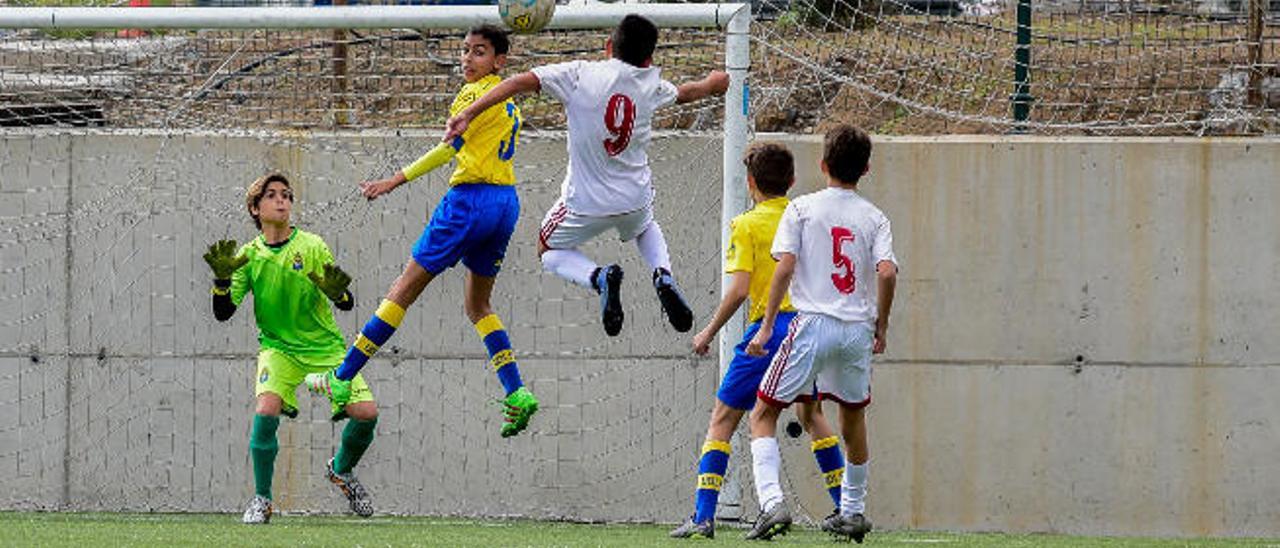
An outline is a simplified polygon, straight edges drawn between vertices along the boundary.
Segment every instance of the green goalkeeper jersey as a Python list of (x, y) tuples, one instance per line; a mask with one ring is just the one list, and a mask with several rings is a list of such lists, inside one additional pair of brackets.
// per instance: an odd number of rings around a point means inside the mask
[(279, 247), (268, 246), (262, 234), (242, 247), (239, 251), (251, 260), (232, 275), (231, 298), (236, 307), (240, 305), (247, 293), (253, 293), (255, 319), (259, 330), (259, 345), (286, 353), (308, 366), (331, 368), (341, 363), (346, 351), (345, 341), (333, 317), (330, 300), (308, 279), (308, 272), (321, 272), (323, 265), (334, 263), (331, 251), (319, 236), (295, 228), (286, 243)]

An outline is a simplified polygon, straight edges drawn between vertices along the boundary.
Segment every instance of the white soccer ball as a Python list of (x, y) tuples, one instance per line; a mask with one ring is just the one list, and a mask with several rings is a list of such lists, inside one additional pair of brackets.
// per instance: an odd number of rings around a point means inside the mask
[(500, 16), (506, 25), (516, 33), (531, 33), (539, 31), (552, 19), (556, 5), (554, 0), (498, 0)]

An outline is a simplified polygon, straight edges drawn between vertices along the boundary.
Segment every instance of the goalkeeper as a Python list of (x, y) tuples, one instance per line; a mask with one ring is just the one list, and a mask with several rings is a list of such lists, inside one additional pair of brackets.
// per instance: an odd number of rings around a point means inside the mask
[[(246, 207), (262, 234), (237, 250), (235, 241), (225, 240), (214, 243), (203, 257), (214, 272), (212, 307), (217, 321), (229, 320), (248, 292), (254, 294), (254, 313), (260, 339), (255, 392), (257, 400), (249, 446), (256, 492), (243, 516), (243, 523), (268, 523), (272, 514), (272, 478), (278, 446), (276, 433), (281, 413), (294, 418), (297, 414), (295, 391), (307, 373), (329, 371), (342, 361), (346, 344), (329, 307), (330, 300), (339, 310), (352, 310), (355, 301), (347, 288), (352, 278), (336, 266), (327, 244), (319, 237), (289, 225), (294, 196), (288, 180), (280, 174), (270, 174), (257, 179), (246, 192)], [(366, 518), (374, 512), (368, 494), (351, 471), (373, 440), (378, 413), (371, 391), (359, 375), (349, 385), (350, 394), (340, 394), (343, 406), (331, 403), (332, 418), (336, 421), (349, 417), (337, 455), (328, 462), (326, 477), (344, 493), (353, 512)]]

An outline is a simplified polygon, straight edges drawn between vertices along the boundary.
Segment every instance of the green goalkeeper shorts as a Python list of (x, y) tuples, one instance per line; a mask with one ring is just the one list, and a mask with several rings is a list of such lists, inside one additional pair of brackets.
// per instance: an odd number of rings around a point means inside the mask
[[(304, 380), (306, 374), (326, 371), (332, 367), (318, 368), (306, 365), (289, 355), (271, 348), (263, 348), (259, 354), (256, 380), (255, 397), (265, 393), (277, 394), (283, 400), (282, 413), (291, 416), (296, 415), (297, 409), (296, 389)], [(351, 385), (352, 396), (348, 404), (374, 400), (371, 390), (361, 375), (357, 374), (352, 380)]]

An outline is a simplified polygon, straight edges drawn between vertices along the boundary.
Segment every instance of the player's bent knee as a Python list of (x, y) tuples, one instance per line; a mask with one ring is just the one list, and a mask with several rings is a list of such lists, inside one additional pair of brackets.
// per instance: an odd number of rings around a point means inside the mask
[(772, 402), (762, 399), (758, 399), (751, 412), (751, 421), (774, 419), (775, 421), (781, 412), (782, 407), (776, 405)]
[(348, 416), (352, 419), (366, 421), (378, 418), (378, 410), (375, 402), (363, 402), (353, 403), (346, 406), (345, 410)]
[(825, 418), (820, 404), (816, 402), (806, 403), (799, 405), (796, 414), (798, 420), (806, 431), (811, 431), (818, 421)]
[(492, 307), (487, 301), (473, 301), (467, 298), (464, 302), (464, 313), (473, 324), (494, 313)]
[(265, 392), (258, 396), (255, 408), (255, 413), (259, 415), (276, 416), (280, 414), (283, 406), (282, 398), (278, 395), (270, 392)]
[(746, 411), (734, 408), (718, 400), (713, 409), (709, 427), (709, 434), (718, 439), (726, 439), (731, 435), (740, 422)]

